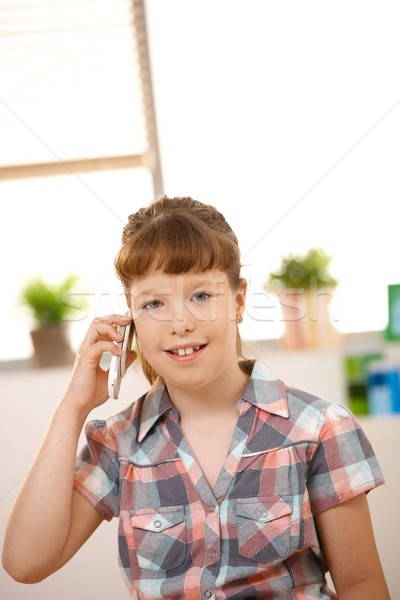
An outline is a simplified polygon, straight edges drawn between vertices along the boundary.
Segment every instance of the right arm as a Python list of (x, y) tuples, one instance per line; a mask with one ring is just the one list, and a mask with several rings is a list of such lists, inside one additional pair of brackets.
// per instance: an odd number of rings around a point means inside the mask
[(17, 582), (34, 583), (42, 580), (65, 564), (76, 552), (102, 522), (102, 518), (79, 493), (73, 490), (73, 483), (77, 451), (80, 434), (85, 421), (91, 410), (108, 400), (107, 385), (108, 373), (100, 368), (100, 360), (103, 353), (107, 351), (120, 355), (122, 351), (112, 342), (122, 340), (116, 330), (116, 324), (127, 324), (130, 318), (111, 316), (93, 321), (78, 351), (69, 385), (53, 417), (47, 433), (15, 504), (8, 523), (3, 548), (3, 567)]

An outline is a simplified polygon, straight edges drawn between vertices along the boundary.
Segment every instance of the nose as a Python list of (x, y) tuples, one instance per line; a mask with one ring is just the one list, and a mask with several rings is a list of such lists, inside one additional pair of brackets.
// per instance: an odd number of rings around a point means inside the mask
[(195, 325), (193, 316), (190, 312), (187, 307), (183, 306), (180, 310), (176, 311), (171, 317), (170, 327), (171, 333), (176, 335), (183, 336), (186, 332), (193, 331)]

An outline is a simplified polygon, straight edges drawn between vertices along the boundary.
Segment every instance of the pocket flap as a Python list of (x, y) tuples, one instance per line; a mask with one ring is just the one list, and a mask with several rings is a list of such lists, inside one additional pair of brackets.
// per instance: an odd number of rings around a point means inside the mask
[(236, 515), (263, 523), (265, 523), (273, 520), (292, 513), (292, 501), (291, 497), (270, 496), (268, 497), (262, 497), (237, 499), (236, 504)]
[(184, 521), (184, 506), (171, 506), (169, 507), (147, 508), (133, 510), (130, 513), (131, 523), (133, 527), (155, 532), (160, 532), (165, 530)]

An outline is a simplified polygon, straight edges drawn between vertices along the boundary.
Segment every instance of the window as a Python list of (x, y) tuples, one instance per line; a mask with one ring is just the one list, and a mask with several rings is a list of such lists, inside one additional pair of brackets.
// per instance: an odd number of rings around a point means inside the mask
[(162, 191), (162, 184), (143, 0), (30, 0), (7, 2), (3, 0), (0, 5), (0, 140), (1, 252), (3, 257), (1, 315), (5, 336), (11, 342), (2, 346), (0, 359), (26, 357), (30, 354), (29, 327), (18, 307), (18, 292), (25, 280), (36, 273), (58, 280), (70, 272), (78, 273), (90, 294), (104, 275), (114, 287), (112, 263), (127, 216)]

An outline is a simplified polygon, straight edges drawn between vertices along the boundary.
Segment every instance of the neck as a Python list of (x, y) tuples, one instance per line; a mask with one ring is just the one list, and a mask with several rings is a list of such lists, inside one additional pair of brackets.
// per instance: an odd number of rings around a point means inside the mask
[(230, 365), (219, 375), (218, 379), (208, 382), (203, 386), (192, 389), (176, 387), (166, 382), (170, 398), (180, 415), (181, 419), (187, 420), (197, 419), (213, 415), (231, 413), (236, 410), (237, 403), (242, 396), (247, 384), (249, 377), (240, 368), (236, 360), (235, 364)]

